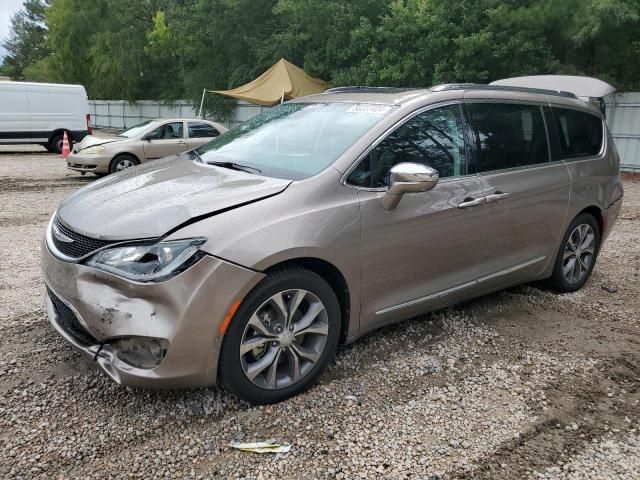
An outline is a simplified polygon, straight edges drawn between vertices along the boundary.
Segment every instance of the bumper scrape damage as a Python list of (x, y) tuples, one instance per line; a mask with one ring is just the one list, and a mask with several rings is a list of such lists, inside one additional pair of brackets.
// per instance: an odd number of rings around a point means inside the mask
[[(135, 386), (175, 388), (212, 385), (216, 382), (217, 363), (221, 342), (219, 327), (230, 307), (263, 278), (262, 274), (205, 254), (186, 270), (164, 281), (142, 283), (128, 280), (117, 275), (79, 263), (59, 259), (51, 251), (45, 238), (42, 244), (42, 268), (46, 291), (46, 307), (48, 318), (56, 330), (72, 345), (97, 363), (106, 374), (118, 383)], [(201, 288), (207, 292), (216, 291), (215, 295), (203, 294)]]

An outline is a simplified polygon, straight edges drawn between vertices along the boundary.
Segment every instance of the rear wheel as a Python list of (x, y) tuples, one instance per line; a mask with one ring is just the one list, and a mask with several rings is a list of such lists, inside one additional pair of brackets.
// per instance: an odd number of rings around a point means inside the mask
[(265, 404), (278, 402), (303, 391), (312, 385), (334, 356), (340, 333), (340, 307), (335, 293), (326, 281), (316, 274), (304, 269), (287, 269), (269, 274), (247, 297), (236, 313), (225, 335), (220, 356), (220, 373), (224, 385), (239, 397), (255, 404)]
[(114, 173), (134, 166), (140, 164), (138, 159), (131, 155), (124, 154), (116, 157), (111, 161), (109, 169), (109, 173)]
[[(63, 145), (64, 134), (60, 133), (53, 136), (50, 141), (45, 147), (49, 151), (53, 153), (58, 153), (58, 154), (62, 153)], [(67, 132), (67, 135), (69, 143), (69, 147), (72, 148), (73, 144), (73, 140), (69, 132)]]
[(576, 217), (567, 229), (558, 253), (552, 276), (549, 281), (552, 288), (560, 292), (572, 292), (581, 288), (587, 281), (594, 267), (600, 245), (600, 229), (597, 221), (591, 214), (583, 213)]

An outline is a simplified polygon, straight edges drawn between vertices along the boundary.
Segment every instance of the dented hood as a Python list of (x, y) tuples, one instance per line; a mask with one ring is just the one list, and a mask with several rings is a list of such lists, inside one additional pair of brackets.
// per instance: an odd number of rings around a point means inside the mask
[(259, 200), (282, 192), (292, 181), (261, 176), (216, 166), (211, 166), (191, 160), (189, 154), (183, 154), (135, 167), (107, 177), (79, 190), (64, 200), (58, 211), (59, 218), (73, 231), (89, 237), (108, 240), (124, 240), (157, 237), (194, 218), (213, 214)]

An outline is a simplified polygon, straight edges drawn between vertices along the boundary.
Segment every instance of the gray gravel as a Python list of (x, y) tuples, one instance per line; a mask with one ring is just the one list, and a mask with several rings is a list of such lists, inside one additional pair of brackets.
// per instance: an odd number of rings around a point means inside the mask
[[(38, 263), (39, 245), (47, 220), (57, 205), (68, 193), (93, 180), (67, 171), (62, 160), (38, 147), (0, 147), (0, 462), (0, 476), (7, 478), (273, 478), (353, 478), (494, 479), (529, 478), (568, 479), (637, 478), (640, 470), (640, 327), (640, 244), (640, 183), (626, 181), (625, 203), (619, 224), (602, 251), (592, 279), (581, 292), (560, 296), (533, 286), (522, 286), (387, 328), (342, 349), (320, 383), (305, 394), (271, 407), (250, 407), (217, 387), (187, 391), (153, 391), (118, 387), (59, 338), (46, 321)], [(290, 453), (261, 455), (236, 451), (226, 445), (235, 438), (246, 441), (274, 439), (293, 444)]]

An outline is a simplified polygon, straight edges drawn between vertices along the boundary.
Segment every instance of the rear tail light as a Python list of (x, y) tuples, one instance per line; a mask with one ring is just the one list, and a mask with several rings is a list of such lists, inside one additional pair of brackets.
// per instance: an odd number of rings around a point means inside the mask
[(91, 119), (91, 114), (86, 114), (86, 121), (88, 134), (90, 135), (94, 132), (92, 132)]

